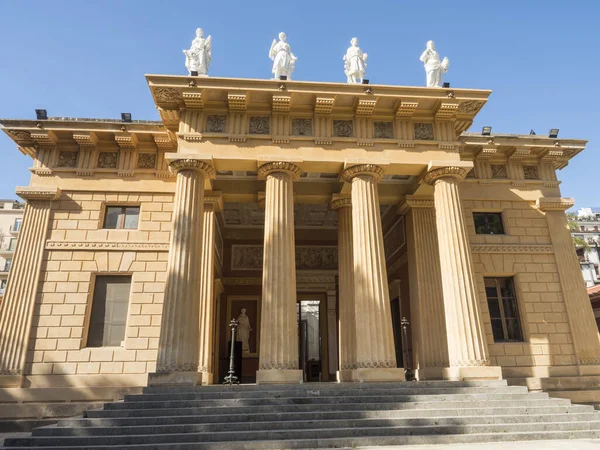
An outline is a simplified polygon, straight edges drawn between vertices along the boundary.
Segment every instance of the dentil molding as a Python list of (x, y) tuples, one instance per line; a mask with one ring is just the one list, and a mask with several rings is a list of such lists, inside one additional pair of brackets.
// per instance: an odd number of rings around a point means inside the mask
[(116, 251), (142, 251), (165, 252), (169, 250), (169, 243), (137, 242), (100, 242), (78, 241), (55, 241), (47, 240), (45, 246), (46, 250), (93, 250)]
[(524, 245), (502, 244), (472, 244), (470, 247), (472, 253), (492, 253), (499, 254), (497, 253), (508, 254), (529, 254), (533, 253), (538, 254), (550, 254), (554, 253), (553, 245)]

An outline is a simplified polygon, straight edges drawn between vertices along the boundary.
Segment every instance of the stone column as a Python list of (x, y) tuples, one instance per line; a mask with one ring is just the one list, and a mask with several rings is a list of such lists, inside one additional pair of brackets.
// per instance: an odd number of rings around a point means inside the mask
[(216, 211), (222, 210), (223, 204), (221, 192), (209, 192), (204, 197), (204, 210), (201, 267), (200, 293), (199, 350), (199, 361), (198, 370), (201, 375), (201, 383), (205, 385), (213, 383), (213, 353), (215, 290), (215, 249)]
[(7, 285), (0, 315), (0, 387), (21, 387), (24, 379), (26, 358), (35, 306), (36, 297), (39, 281), (51, 208), (51, 202), (60, 198), (61, 191), (57, 188), (18, 187), (16, 193), (28, 202), (25, 208), (22, 225), (8, 278)]
[(438, 242), (436, 226), (434, 203), (433, 199), (407, 196), (406, 201), (401, 207), (399, 212), (405, 214), (408, 254), (409, 283), (411, 310), (411, 326), (413, 333), (413, 349), (416, 359), (416, 374), (419, 380), (442, 378), (442, 369), (449, 366), (447, 339)]
[(589, 297), (582, 276), (579, 262), (574, 247), (566, 216), (564, 211), (574, 206), (574, 201), (569, 198), (540, 198), (537, 202), (537, 207), (545, 214), (554, 251), (565, 306), (571, 331), (573, 344), (580, 375), (600, 375), (600, 339)]
[(198, 366), (199, 348), (199, 306), (203, 224), (204, 180), (208, 175), (213, 173), (213, 168), (205, 161), (190, 158), (180, 159), (174, 153), (169, 166), (170, 170), (176, 174), (176, 183), (169, 255), (157, 361), (157, 372), (149, 374), (149, 385), (167, 385), (198, 384), (199, 380)]
[(354, 269), (352, 231), (352, 210), (350, 198), (334, 198), (330, 205), (331, 209), (336, 210), (338, 217), (338, 268), (339, 290), (339, 340), (340, 366), (337, 376), (339, 381), (352, 381), (352, 372), (356, 364), (356, 334), (354, 288)]
[(300, 176), (300, 167), (288, 162), (270, 162), (259, 167), (258, 173), (260, 177), (266, 177), (264, 254), (263, 267), (259, 369), (257, 373), (257, 384), (274, 383), (303, 383), (303, 373), (298, 368), (298, 339), (297, 316), (294, 222), (293, 183)]
[(424, 178), (425, 182), (434, 186), (434, 198), (444, 302), (449, 364), (443, 371), (444, 378), (452, 380), (475, 379), (502, 379), (501, 367), (490, 366), (487, 345), (480, 320), (478, 300), (468, 239), (464, 222), (464, 215), (459, 192), (459, 184), (472, 167), (472, 163), (458, 161), (451, 167), (430, 167)]
[(396, 368), (396, 362), (386, 268), (377, 181), (383, 176), (383, 168), (372, 164), (362, 164), (347, 168), (342, 175), (344, 180), (351, 183), (353, 254), (354, 278), (354, 294), (356, 326), (356, 362), (353, 366), (352, 375), (353, 380), (362, 382), (404, 380), (404, 369)]

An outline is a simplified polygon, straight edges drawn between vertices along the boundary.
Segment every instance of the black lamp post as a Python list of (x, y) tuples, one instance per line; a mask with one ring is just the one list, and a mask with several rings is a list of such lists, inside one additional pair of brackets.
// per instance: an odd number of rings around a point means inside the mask
[(237, 320), (232, 318), (229, 324), (231, 331), (231, 340), (229, 362), (229, 368), (228, 375), (224, 379), (223, 384), (233, 385), (234, 384), (238, 384), (241, 382), (235, 374), (234, 354), (236, 329), (238, 325)]

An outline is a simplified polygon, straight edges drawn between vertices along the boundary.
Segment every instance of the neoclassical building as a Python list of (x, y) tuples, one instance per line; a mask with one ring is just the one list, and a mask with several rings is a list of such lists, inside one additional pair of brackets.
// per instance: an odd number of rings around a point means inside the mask
[(562, 197), (556, 172), (585, 147), (585, 141), (542, 136), (466, 132), (491, 93), (484, 90), (151, 75), (146, 78), (160, 115), (160, 122), (89, 119), (1, 120), (2, 128), (33, 161), (31, 185), (16, 189), (27, 205), (0, 316), (0, 386), (63, 386), (205, 384), (220, 383), (228, 368), (229, 320), (241, 317), (242, 382), (295, 383), (314, 381), (402, 381), (409, 365), (420, 379), (544, 379), (600, 375), (600, 339), (564, 214), (574, 201)]

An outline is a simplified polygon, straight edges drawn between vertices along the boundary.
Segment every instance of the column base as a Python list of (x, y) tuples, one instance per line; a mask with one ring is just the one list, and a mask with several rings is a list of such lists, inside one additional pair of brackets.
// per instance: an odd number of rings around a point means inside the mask
[(210, 385), (214, 384), (214, 376), (212, 372), (199, 372), (199, 384), (206, 385)]
[(578, 369), (580, 376), (600, 375), (600, 365), (578, 365)]
[(200, 373), (196, 371), (191, 372), (179, 372), (157, 373), (148, 373), (148, 386), (191, 386), (200, 384), (202, 378)]
[(444, 377), (444, 373), (443, 375), (444, 368), (440, 367), (427, 367), (423, 368), (417, 369), (415, 374), (418, 380), (442, 380)]
[(22, 375), (0, 375), (0, 388), (18, 388), (22, 387), (25, 379)]
[(405, 372), (404, 368), (363, 368), (359, 369), (350, 370), (352, 379), (351, 381), (363, 383), (364, 382), (382, 382), (405, 381)]
[(337, 371), (336, 376), (338, 382), (350, 382), (354, 381), (353, 378), (353, 370), (339, 370), (341, 371)]
[(271, 369), (269, 370), (258, 370), (256, 373), (256, 384), (299, 384), (303, 383), (303, 370), (287, 370)]
[(451, 367), (443, 368), (443, 380), (459, 381), (466, 380), (464, 381), (473, 380), (502, 380), (502, 370), (500, 366), (474, 366), (472, 367)]

